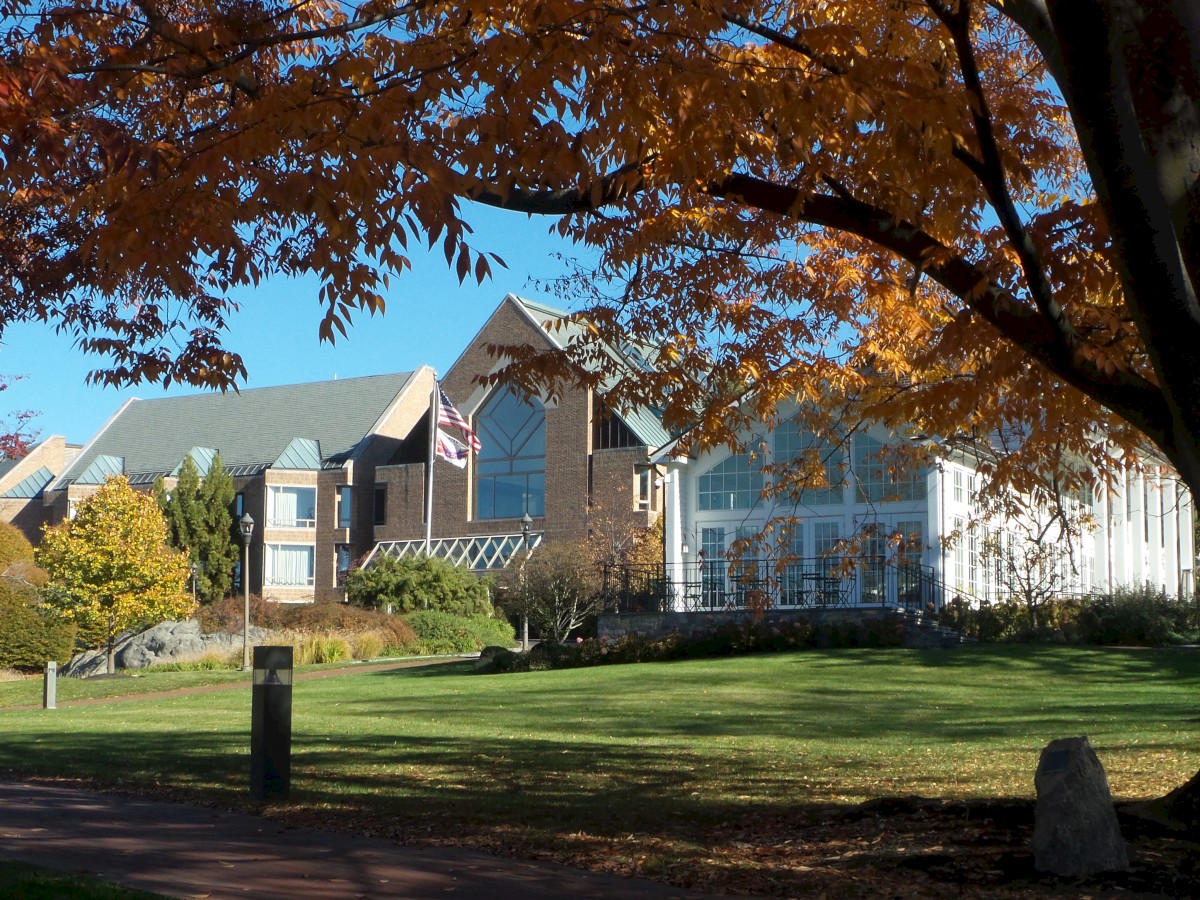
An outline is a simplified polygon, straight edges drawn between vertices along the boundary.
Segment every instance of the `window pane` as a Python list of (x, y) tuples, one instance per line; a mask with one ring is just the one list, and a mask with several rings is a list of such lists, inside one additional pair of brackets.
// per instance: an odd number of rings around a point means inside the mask
[(265, 580), (268, 585), (277, 586), (309, 586), (313, 585), (314, 561), (314, 547), (306, 545), (268, 544), (266, 548), (266, 567)]
[(316, 489), (311, 487), (277, 486), (269, 486), (268, 499), (268, 525), (272, 527), (289, 528), (315, 528)]
[(374, 525), (379, 526), (386, 524), (387, 490), (386, 485), (375, 485), (373, 520)]
[(527, 402), (507, 386), (495, 393), (479, 412), (476, 424), (483, 446), (476, 460), (476, 516), (480, 519), (503, 518), (518, 518), (527, 513), (532, 516), (544, 516), (545, 498), (544, 478), (545, 466), (545, 409), (538, 400)]
[(348, 486), (339, 486), (338, 491), (337, 500), (338, 504), (337, 517), (337, 527), (342, 528), (348, 528), (352, 527), (352, 488)]
[(701, 510), (736, 509), (749, 509), (756, 505), (761, 498), (764, 482), (761, 470), (746, 454), (735, 454), (722, 461), (700, 476), (698, 480), (698, 505)]

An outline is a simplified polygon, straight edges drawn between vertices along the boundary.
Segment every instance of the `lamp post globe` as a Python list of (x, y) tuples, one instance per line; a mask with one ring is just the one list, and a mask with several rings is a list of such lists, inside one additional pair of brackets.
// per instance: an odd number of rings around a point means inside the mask
[(243, 662), (241, 667), (245, 671), (250, 670), (249, 636), (250, 618), (250, 599), (249, 550), (255, 522), (249, 513), (244, 513), (239, 521), (239, 529), (242, 537), (243, 547), (242, 582), (244, 598)]

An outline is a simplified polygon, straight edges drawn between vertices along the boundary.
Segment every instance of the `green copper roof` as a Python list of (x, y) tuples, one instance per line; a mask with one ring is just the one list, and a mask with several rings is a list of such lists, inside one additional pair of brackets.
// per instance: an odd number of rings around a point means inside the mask
[(289, 444), (284, 451), (272, 464), (272, 468), (311, 470), (320, 469), (322, 464), (319, 442), (302, 438), (295, 438)]
[[(124, 457), (123, 471), (133, 481), (172, 473), (190, 451), (205, 447), (220, 453), (225, 469), (242, 474), (254, 474), (284, 458), (316, 467), (338, 465), (351, 458), (390, 404), (412, 379), (412, 372), (218, 393), (209, 393), (173, 398), (129, 401), (108, 423), (60, 477), (59, 486), (81, 479), (101, 456)], [(293, 454), (296, 438), (309, 442), (300, 457)]]
[(99, 455), (93, 458), (77, 481), (82, 484), (95, 485), (103, 484), (110, 477), (124, 473), (124, 460), (121, 456)]
[(38, 497), (46, 484), (53, 480), (53, 474), (45, 467), (41, 467), (35, 472), (28, 476), (20, 482), (0, 495), (6, 498), (13, 498), (32, 499)]
[(171, 476), (178, 476), (183, 463), (187, 456), (191, 456), (193, 463), (201, 477), (207, 474), (216, 455), (217, 451), (211, 448), (195, 447), (189, 450), (170, 473)]

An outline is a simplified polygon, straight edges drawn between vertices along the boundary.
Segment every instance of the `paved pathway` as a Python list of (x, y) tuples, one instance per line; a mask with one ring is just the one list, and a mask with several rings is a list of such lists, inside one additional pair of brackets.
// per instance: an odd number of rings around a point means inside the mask
[(491, 900), (540, 900), (544, 898), (610, 898), (614, 900), (714, 899), (710, 895), (678, 890), (654, 882), (586, 872), (551, 864), (505, 859), (469, 850), (399, 846), (389, 841), (341, 833), (287, 828), (264, 818), (190, 805), (158, 802), (47, 785), (0, 781), (0, 856), (60, 870), (94, 874), (125, 885), (170, 896), (208, 900), (254, 897), (258, 900), (339, 900), (343, 898), (487, 898)]

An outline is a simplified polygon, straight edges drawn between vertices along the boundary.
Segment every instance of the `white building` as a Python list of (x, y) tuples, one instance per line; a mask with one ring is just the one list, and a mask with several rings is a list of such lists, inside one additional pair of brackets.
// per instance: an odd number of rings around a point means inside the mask
[[(879, 426), (861, 427), (841, 442), (823, 441), (795, 422), (784, 420), (777, 428), (748, 437), (746, 453), (717, 449), (679, 458), (666, 447), (657, 460), (665, 467), (665, 558), (669, 608), (678, 610), (735, 608), (755, 604), (785, 607), (816, 605), (937, 607), (957, 596), (972, 602), (1018, 596), (1025, 587), (1044, 596), (1068, 596), (1144, 584), (1174, 597), (1192, 595), (1194, 550), (1191, 496), (1169, 467), (1151, 462), (1122, 473), (1117, 490), (1097, 489), (1063, 502), (1071, 528), (1066, 530), (1050, 514), (988, 515), (977, 505), (978, 475), (968, 454), (938, 445), (922, 464), (905, 468), (893, 451), (906, 440)], [(782, 464), (798, 458), (824, 471), (824, 486), (801, 491), (780, 490)]]

